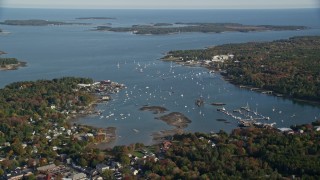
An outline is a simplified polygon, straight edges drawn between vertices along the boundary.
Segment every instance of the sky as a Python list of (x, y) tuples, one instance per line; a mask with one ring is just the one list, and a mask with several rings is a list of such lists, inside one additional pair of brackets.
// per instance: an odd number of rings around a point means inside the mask
[(320, 8), (320, 0), (0, 0), (0, 6), (4, 7), (21, 8), (50, 8), (93, 9), (272, 9), (301, 8)]

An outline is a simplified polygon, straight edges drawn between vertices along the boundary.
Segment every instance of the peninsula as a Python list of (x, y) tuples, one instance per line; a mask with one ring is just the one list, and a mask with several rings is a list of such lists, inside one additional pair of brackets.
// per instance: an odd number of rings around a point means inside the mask
[[(80, 151), (96, 143), (107, 142), (115, 138), (115, 128), (95, 128), (83, 125), (77, 125), (69, 121), (80, 116), (96, 113), (94, 109), (95, 104), (106, 95), (117, 92), (126, 86), (115, 82), (107, 81), (94, 82), (92, 79), (87, 78), (65, 77), (60, 79), (18, 82), (10, 84), (0, 90), (0, 145), (1, 149), (0, 156), (2, 160), (11, 161), (9, 160), (16, 156), (15, 163), (20, 164), (25, 164), (27, 159), (34, 159), (41, 164), (54, 161), (57, 157), (57, 154), (67, 154), (70, 158), (73, 153)], [(0, 166), (1, 171), (4, 166)]]
[(96, 31), (102, 31), (125, 32), (131, 32), (135, 34), (148, 35), (146, 34), (158, 35), (193, 32), (210, 33), (234, 32), (240, 32), (263, 31), (267, 31), (272, 30), (272, 31), (295, 30), (299, 30), (308, 28), (303, 26), (286, 26), (264, 25), (246, 25), (235, 23), (183, 23), (179, 22), (174, 24), (164, 23), (157, 23), (149, 25), (134, 25), (130, 27), (120, 27), (100, 26), (96, 27)]
[(32, 19), (30, 20), (5, 20), (4, 22), (0, 22), (0, 24), (6, 25), (21, 26), (41, 26), (58, 25), (89, 25), (89, 23), (70, 23), (58, 21), (41, 20), (39, 19)]
[(229, 44), (212, 47), (206, 49), (194, 50), (170, 51), (162, 60), (172, 61), (186, 65), (199, 65), (209, 69), (220, 70), (221, 74), (230, 82), (252, 90), (257, 90), (263, 93), (273, 94), (279, 96), (285, 96), (297, 99), (303, 100), (320, 102), (320, 81), (319, 77), (320, 61), (320, 36), (303, 36), (299, 37), (295, 37), (285, 40), (280, 40), (269, 42), (253, 42), (237, 44)]

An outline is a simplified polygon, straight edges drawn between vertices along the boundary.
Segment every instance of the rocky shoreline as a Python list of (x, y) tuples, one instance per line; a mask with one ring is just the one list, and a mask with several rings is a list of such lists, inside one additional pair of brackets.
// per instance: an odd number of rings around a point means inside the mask
[[(179, 112), (171, 112), (171, 113), (155, 117), (155, 119), (160, 120), (168, 124), (169, 125), (174, 127), (174, 129), (165, 130), (161, 130), (153, 133), (151, 135), (153, 139), (153, 143), (160, 143), (164, 140), (176, 134), (180, 134), (184, 133), (184, 127), (185, 129), (188, 125), (188, 124), (192, 122), (190, 119), (183, 114)], [(158, 106), (149, 106), (147, 105), (140, 108), (141, 111), (150, 111), (154, 113), (152, 114), (162, 114), (169, 110), (164, 107)]]
[(163, 113), (169, 110), (166, 109), (166, 108), (158, 106), (143, 106), (143, 107), (139, 109), (142, 111), (150, 111), (154, 113), (152, 114), (158, 114)]
[(171, 126), (175, 126), (177, 128), (185, 128), (189, 125), (188, 124), (192, 122), (192, 121), (183, 114), (178, 112), (174, 112), (170, 113), (166, 115), (161, 116), (161, 117), (155, 119), (159, 119), (165, 122), (169, 125)]
[(104, 150), (112, 147), (112, 145), (111, 145), (116, 139), (116, 127), (108, 127), (104, 129), (100, 129), (102, 130), (101, 134), (104, 135), (105, 135), (105, 139), (100, 142), (96, 143), (92, 145), (90, 145), (94, 148), (101, 149), (99, 150)]
[[(127, 87), (123, 84), (113, 82), (109, 80), (103, 80), (105, 81), (95, 82), (91, 84), (78, 84), (79, 89), (81, 89), (89, 92), (90, 93), (94, 94), (95, 99), (94, 100), (91, 104), (85, 107), (83, 107), (77, 111), (69, 112), (63, 112), (68, 114), (67, 118), (69, 123), (71, 124), (73, 123), (77, 124), (77, 121), (81, 118), (87, 116), (94, 115), (98, 115), (102, 112), (95, 110), (97, 104), (102, 102), (106, 102), (110, 100), (111, 100), (111, 94), (117, 93), (122, 89), (126, 88)], [(105, 138), (99, 142), (91, 146), (101, 149), (105, 149), (110, 147), (110, 143), (116, 140), (116, 127), (99, 128), (91, 126), (89, 127), (97, 130), (100, 131), (100, 135), (103, 135)]]
[(153, 141), (153, 142), (157, 144), (158, 143), (159, 143), (163, 142), (166, 138), (167, 137), (173, 136), (177, 134), (183, 134), (185, 132), (184, 129), (179, 128), (175, 128), (175, 129), (168, 130), (164, 130), (152, 133)]
[(17, 64), (9, 64), (2, 66), (0, 66), (0, 70), (5, 70), (3, 71), (8, 70), (16, 70), (20, 68), (21, 67), (26, 67), (26, 64), (28, 63), (24, 62), (20, 62)]

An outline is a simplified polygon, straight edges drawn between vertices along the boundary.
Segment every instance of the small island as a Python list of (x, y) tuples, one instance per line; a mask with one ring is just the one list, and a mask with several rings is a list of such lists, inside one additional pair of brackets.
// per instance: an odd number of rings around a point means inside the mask
[(246, 25), (235, 23), (183, 23), (179, 22), (174, 24), (164, 23), (157, 23), (149, 25), (134, 25), (130, 27), (120, 27), (100, 26), (96, 27), (96, 31), (101, 31), (124, 32), (131, 32), (134, 34), (149, 35), (147, 34), (156, 35), (163, 35), (168, 34), (185, 33), (196, 32), (207, 33), (211, 33), (234, 32), (242, 32), (263, 31), (267, 31), (271, 30), (273, 31), (296, 30), (300, 30), (308, 28), (304, 26), (287, 26), (265, 25)]
[(278, 96), (285, 96), (299, 100), (320, 103), (320, 81), (319, 77), (320, 61), (320, 36), (302, 36), (300, 37), (295, 37), (285, 40), (278, 40), (270, 42), (253, 42), (237, 44), (228, 44), (197, 50), (191, 50), (171, 51), (162, 59), (166, 61), (173, 61), (180, 64), (207, 67), (211, 72), (219, 71), (224, 77), (224, 78), (234, 84), (239, 85), (240, 88), (244, 88), (266, 94), (272, 94)]
[[(183, 130), (182, 129), (187, 127), (189, 123), (193, 122), (187, 117), (183, 114), (179, 112), (171, 112), (171, 113), (160, 116), (161, 117), (157, 117), (154, 119), (158, 119), (163, 121), (167, 123), (168, 125), (173, 126), (177, 129)], [(160, 106), (143, 106), (143, 107), (139, 109), (142, 111), (152, 111), (154, 115), (155, 114), (161, 114), (169, 110), (165, 108)]]
[(4, 22), (0, 22), (0, 24), (6, 25), (19, 26), (49, 26), (56, 25), (54, 26), (67, 25), (89, 25), (89, 23), (70, 23), (58, 21), (41, 20), (39, 19), (32, 19), (30, 20), (5, 20)]
[(5, 52), (1, 51), (0, 52), (0, 70), (15, 70), (19, 68), (20, 67), (24, 67), (26, 66), (26, 62), (18, 61), (18, 59), (14, 58), (5, 58), (1, 57), (1, 55), (6, 54)]
[[(153, 141), (155, 143), (159, 143), (163, 141), (166, 137), (175, 135), (176, 134), (180, 134), (184, 133), (184, 127), (185, 129), (188, 125), (188, 124), (192, 122), (190, 119), (183, 114), (179, 112), (171, 112), (171, 113), (155, 117), (155, 119), (161, 120), (169, 125), (174, 127), (174, 129), (167, 129), (152, 133)], [(140, 108), (141, 111), (150, 111), (154, 113), (152, 114), (162, 114), (169, 110), (165, 108), (160, 106), (149, 106), (147, 105)]]
[(189, 125), (188, 124), (192, 122), (191, 120), (181, 113), (177, 112), (173, 112), (171, 113), (170, 113), (166, 115), (164, 115), (158, 118), (159, 119), (165, 122), (169, 125), (174, 126), (177, 128), (185, 128)]
[(150, 111), (154, 113), (155, 114), (163, 113), (169, 110), (166, 109), (166, 108), (158, 106), (143, 106), (143, 107), (139, 109), (142, 111)]

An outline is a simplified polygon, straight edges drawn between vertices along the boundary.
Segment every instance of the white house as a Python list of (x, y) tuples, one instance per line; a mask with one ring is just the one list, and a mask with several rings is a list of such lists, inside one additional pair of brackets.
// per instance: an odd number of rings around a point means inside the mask
[(212, 57), (212, 62), (224, 62), (224, 61), (229, 59), (229, 56), (227, 55), (216, 55)]

